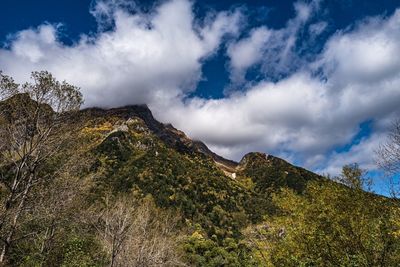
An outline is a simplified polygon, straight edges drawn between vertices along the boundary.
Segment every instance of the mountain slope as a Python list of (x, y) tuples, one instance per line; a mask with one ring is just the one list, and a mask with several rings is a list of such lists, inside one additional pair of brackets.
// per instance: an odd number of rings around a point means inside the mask
[[(29, 236), (11, 251), (10, 266), (103, 266), (109, 263), (106, 259), (111, 253), (101, 250), (109, 233), (113, 222), (118, 226), (134, 212), (135, 220), (148, 235), (129, 232), (135, 238), (125, 249), (135, 251), (149, 249), (158, 255), (166, 249), (161, 246), (154, 250), (154, 243), (167, 244), (173, 255), (181, 255), (179, 260), (190, 266), (296, 266), (320, 266), (320, 259), (323, 255), (324, 265), (349, 256), (338, 249), (335, 253), (329, 251), (331, 242), (338, 246), (351, 244), (350, 262), (378, 262), (380, 257), (366, 258), (362, 255), (382, 255), (381, 247), (387, 254), (397, 250), (399, 242), (393, 241), (398, 233), (391, 223), (397, 221), (398, 203), (360, 191), (350, 189), (274, 156), (256, 152), (245, 155), (240, 162), (228, 160), (214, 153), (202, 142), (192, 140), (171, 125), (158, 122), (145, 105), (109, 109), (91, 108), (66, 116), (63, 127), (68, 133), (61, 149), (43, 162), (39, 173), (49, 178), (36, 186), (32, 194), (31, 203), (18, 230), (19, 237)], [(1, 112), (0, 124), (17, 119), (12, 111), (35, 104), (25, 96), (17, 96), (0, 103)], [(0, 165), (0, 169), (6, 180), (13, 166)], [(309, 246), (320, 247), (322, 252), (327, 251), (326, 255), (306, 251)], [(0, 201), (4, 198), (7, 188), (0, 188)], [(147, 213), (137, 207), (149, 202), (153, 203), (143, 208)], [(173, 216), (177, 223), (167, 227)], [(29, 133), (34, 134), (36, 129), (29, 129)], [(36, 235), (31, 237), (31, 228)], [(174, 263), (164, 266), (178, 266)], [(161, 266), (153, 263), (149, 266)]]
[(92, 108), (81, 111), (80, 116), (83, 127), (80, 131), (85, 137), (92, 136), (94, 145), (91, 151), (92, 155), (96, 160), (94, 172), (99, 173), (96, 177), (96, 196), (100, 197), (110, 190), (117, 194), (121, 192), (130, 192), (141, 197), (151, 195), (159, 207), (175, 210), (185, 218), (187, 228), (195, 229), (214, 242), (214, 246), (224, 246), (225, 240), (241, 238), (241, 229), (247, 225), (260, 222), (264, 215), (273, 213), (275, 208), (271, 201), (271, 194), (283, 187), (288, 187), (298, 191), (304, 190), (306, 181), (322, 179), (317, 175), (292, 165), (278, 158), (259, 153), (249, 153), (239, 163), (225, 159), (209, 150), (206, 145), (199, 141), (192, 141), (182, 132), (169, 125), (162, 124), (154, 119), (149, 109), (145, 106), (129, 106), (121, 108), (107, 110)]
[[(288, 186), (298, 190), (304, 188), (305, 181), (321, 178), (317, 175), (294, 166), (280, 159), (258, 153), (247, 154), (240, 163), (224, 159), (209, 150), (206, 145), (198, 141), (192, 141), (182, 132), (177, 130), (170, 125), (165, 125), (155, 120), (147, 106), (131, 106), (112, 110), (92, 109), (83, 110), (81, 114), (86, 125), (83, 131), (100, 133), (99, 143), (95, 149), (95, 157), (105, 159), (102, 168), (113, 170), (106, 177), (101, 178), (111, 183), (106, 186), (111, 186), (117, 190), (125, 191), (137, 186), (145, 194), (152, 194), (156, 199), (159, 205), (165, 206), (180, 207), (186, 216), (192, 219), (197, 216), (206, 216), (208, 221), (203, 224), (211, 228), (215, 225), (225, 228), (229, 224), (238, 223), (230, 216), (235, 213), (244, 218), (260, 218), (270, 207), (265, 203), (269, 195), (268, 189), (276, 190), (280, 187)], [(227, 227), (227, 231), (220, 229), (209, 230), (211, 235), (218, 231), (225, 233), (231, 233), (240, 229)], [(255, 187), (250, 188), (243, 185), (241, 181), (250, 178)], [(234, 179), (230, 173), (237, 173)], [(213, 214), (218, 212), (221, 207), (221, 214)], [(248, 204), (256, 199), (255, 204)], [(219, 217), (229, 216), (223, 220)], [(262, 209), (257, 211), (253, 209)]]

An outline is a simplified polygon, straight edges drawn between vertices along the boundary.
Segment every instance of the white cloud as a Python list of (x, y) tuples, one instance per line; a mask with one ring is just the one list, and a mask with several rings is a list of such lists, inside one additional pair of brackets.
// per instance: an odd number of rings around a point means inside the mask
[(327, 44), (319, 64), (322, 64), (324, 69), (327, 73), (336, 82), (344, 84), (363, 81), (367, 83), (378, 81), (398, 75), (398, 71), (400, 68), (400, 57), (394, 56), (400, 52), (400, 10), (398, 10), (389, 18), (371, 18), (358, 25), (355, 30), (348, 32), (340, 32), (333, 36)]
[(191, 2), (183, 0), (173, 0), (162, 4), (150, 13), (137, 12), (133, 14), (117, 7), (104, 7), (91, 11), (98, 15), (102, 12), (112, 12), (112, 18), (115, 25), (111, 31), (100, 32), (94, 37), (82, 36), (78, 43), (71, 46), (64, 46), (57, 38), (57, 28), (53, 25), (43, 25), (37, 28), (25, 30), (16, 34), (10, 44), (10, 49), (0, 49), (0, 67), (4, 72), (13, 76), (20, 81), (26, 80), (32, 70), (48, 70), (60, 79), (64, 79), (81, 87), (88, 106), (94, 105), (111, 106), (130, 104), (148, 103), (157, 99), (174, 98), (186, 92), (194, 89), (197, 82), (201, 77), (201, 61), (215, 52), (225, 34), (233, 34), (237, 33), (240, 16), (239, 12), (220, 12), (200, 26), (193, 15)]
[[(266, 44), (268, 40), (272, 33), (273, 32), (265, 27), (260, 27), (253, 30), (248, 37), (230, 45), (227, 52), (231, 60), (230, 64), (233, 71), (233, 76), (243, 75), (243, 72), (247, 70), (251, 66), (258, 63), (262, 60), (263, 56), (263, 51)], [(236, 77), (236, 79), (241, 78), (245, 78), (243, 77)]]
[[(329, 89), (328, 85), (316, 79), (305, 73), (299, 73), (276, 83), (268, 82), (263, 82), (243, 93), (237, 93), (228, 98), (216, 100), (193, 99), (184, 104), (180, 102), (175, 104), (173, 109), (168, 109), (164, 106), (154, 107), (156, 114), (164, 120), (171, 120), (177, 127), (186, 131), (194, 138), (204, 140), (219, 152), (226, 153), (225, 155), (239, 159), (244, 152), (236, 149), (238, 145), (244, 149), (273, 151), (282, 150), (301, 152), (310, 155), (314, 153), (321, 153), (336, 144), (344, 144), (357, 132), (357, 120), (349, 121), (349, 117), (336, 116), (332, 118), (332, 109), (335, 104), (329, 97), (328, 93)], [(330, 131), (336, 127), (347, 126), (336, 132)], [(233, 153), (229, 153), (229, 147), (234, 147)]]

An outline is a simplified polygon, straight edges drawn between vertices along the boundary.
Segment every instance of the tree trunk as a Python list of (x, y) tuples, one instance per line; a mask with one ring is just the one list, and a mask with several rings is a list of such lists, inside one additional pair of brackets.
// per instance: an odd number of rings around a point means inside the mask
[(5, 256), (7, 248), (5, 243), (5, 245), (3, 247), (0, 257), (0, 263), (4, 263)]
[(26, 186), (15, 214), (11, 224), (11, 227), (8, 233), (6, 240), (4, 240), (4, 243), (2, 251), (0, 257), (0, 263), (4, 263), (6, 255), (11, 245), (12, 241), (18, 221), (18, 220), (25, 205), (26, 200), (31, 187), (34, 175), (30, 173), (29, 179)]

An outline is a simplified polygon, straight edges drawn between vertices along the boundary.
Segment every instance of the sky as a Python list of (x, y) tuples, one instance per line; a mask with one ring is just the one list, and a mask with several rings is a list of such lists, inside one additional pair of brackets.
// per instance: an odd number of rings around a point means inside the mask
[(21, 82), (29, 81), (30, 71), (49, 70), (60, 80), (79, 86), (85, 98), (85, 106), (114, 107), (136, 104), (147, 104), (159, 121), (172, 124), (193, 139), (204, 141), (212, 150), (227, 158), (238, 160), (249, 151), (258, 151), (282, 157), (291, 162), (322, 174), (337, 175), (344, 164), (357, 163), (375, 176), (378, 170), (375, 164), (374, 152), (385, 139), (392, 121), (400, 117), (400, 2), (396, 0), (358, 0), (238, 1), (198, 1), (180, 0), (146, 1), (110, 0), (53, 1), (2, 0), (0, 8), (0, 70)]

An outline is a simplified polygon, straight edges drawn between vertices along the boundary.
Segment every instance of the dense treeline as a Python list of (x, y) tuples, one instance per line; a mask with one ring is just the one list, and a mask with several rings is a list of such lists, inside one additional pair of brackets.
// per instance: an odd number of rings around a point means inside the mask
[(398, 266), (400, 244), (400, 206), (396, 199), (381, 197), (365, 191), (366, 178), (357, 165), (344, 166), (342, 175), (333, 181), (292, 165), (280, 159), (259, 153), (247, 154), (235, 170), (235, 176), (228, 177), (209, 156), (179, 142), (179, 149), (173, 146), (175, 136), (167, 136), (169, 142), (164, 142), (140, 114), (126, 107), (122, 113), (91, 112), (78, 110), (83, 101), (79, 89), (65, 82), (58, 82), (49, 72), (33, 72), (31, 84), (17, 85), (11, 78), (0, 73), (0, 250), (0, 265), (9, 266)]

